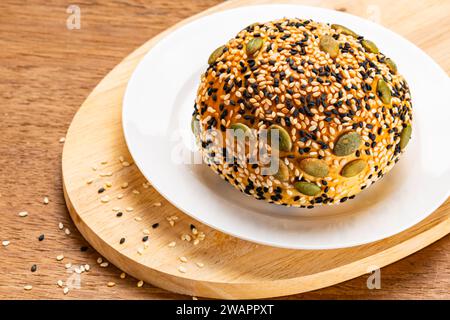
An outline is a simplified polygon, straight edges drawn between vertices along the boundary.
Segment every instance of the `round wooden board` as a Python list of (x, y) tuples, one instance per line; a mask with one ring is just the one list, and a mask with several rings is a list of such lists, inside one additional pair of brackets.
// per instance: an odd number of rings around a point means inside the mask
[[(152, 188), (145, 185), (146, 181), (133, 163), (122, 134), (121, 119), (121, 103), (127, 82), (138, 62), (156, 42), (170, 32), (189, 21), (213, 12), (252, 3), (264, 3), (268, 1), (245, 1), (239, 0), (225, 3), (186, 20), (150, 40), (127, 57), (104, 78), (85, 101), (74, 118), (67, 135), (62, 160), (65, 199), (74, 223), (90, 244), (112, 263), (132, 276), (168, 290), (193, 296), (240, 299), (273, 297), (294, 294), (326, 287), (367, 273), (372, 268), (385, 266), (427, 246), (450, 232), (450, 200), (421, 223), (395, 236), (371, 244), (345, 249), (316, 251), (279, 249), (255, 244), (234, 238), (205, 226), (180, 212)], [(196, 245), (190, 227), (191, 223), (207, 236)], [(145, 249), (143, 240), (145, 229), (150, 232), (148, 245)], [(99, 195), (98, 189), (108, 183), (113, 184)], [(178, 218), (172, 227), (166, 217), (174, 216)], [(191, 242), (180, 238), (187, 234), (192, 237)], [(116, 217), (116, 208), (123, 212), (123, 217)], [(103, 196), (109, 196), (110, 202), (102, 202)], [(121, 157), (132, 165), (125, 167)], [(187, 257), (187, 262), (180, 261), (179, 257)], [(160, 223), (156, 229), (151, 228), (154, 223)], [(127, 238), (124, 244), (119, 243), (121, 238)], [(125, 182), (129, 183), (127, 188), (120, 187)], [(168, 246), (172, 242), (176, 243), (175, 247)], [(180, 272), (179, 266), (184, 267), (184, 272)]]

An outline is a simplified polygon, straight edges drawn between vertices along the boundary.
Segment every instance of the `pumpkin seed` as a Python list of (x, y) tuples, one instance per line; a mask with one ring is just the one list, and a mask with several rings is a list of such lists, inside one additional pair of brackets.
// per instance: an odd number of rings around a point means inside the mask
[(397, 72), (397, 66), (395, 62), (390, 58), (386, 58), (388, 59), (385, 59), (385, 63), (391, 72), (391, 73), (396, 74)]
[(412, 131), (412, 127), (411, 125), (407, 125), (402, 131), (400, 135), (400, 147), (402, 151), (407, 145), (411, 137)]
[(271, 134), (272, 130), (278, 130), (279, 140), (279, 150), (282, 151), (287, 151), (285, 152), (291, 151), (292, 147), (292, 141), (288, 132), (282, 127), (278, 125), (271, 125), (268, 130), (268, 140), (271, 141)]
[(341, 175), (348, 178), (348, 177), (352, 177), (357, 175), (365, 169), (367, 164), (366, 161), (365, 161), (361, 159), (357, 159), (346, 164), (343, 168), (341, 172)]
[(331, 28), (341, 33), (342, 34), (352, 36), (356, 38), (360, 35), (357, 34), (353, 31), (344, 26), (337, 24), (333, 24), (332, 23)]
[(214, 50), (209, 57), (208, 62), (209, 65), (213, 64), (219, 57), (223, 54), (224, 50), (226, 47), (227, 46), (223, 45)]
[(335, 144), (333, 151), (337, 156), (346, 156), (353, 153), (354, 152), (358, 149), (362, 141), (361, 136), (356, 132), (353, 131), (345, 133), (344, 134), (340, 136)]
[(237, 130), (242, 130), (244, 133), (245, 134), (248, 132), (250, 132), (250, 128), (246, 125), (242, 123), (235, 123), (231, 125), (230, 128), (236, 131)]
[(376, 86), (376, 90), (377, 94), (381, 101), (385, 104), (390, 104), (391, 102), (391, 91), (387, 84), (383, 79), (379, 79)]
[(361, 43), (365, 50), (371, 53), (375, 53), (375, 54), (379, 53), (379, 49), (378, 48), (375, 44), (375, 43), (369, 40), (362, 40)]
[(300, 182), (296, 182), (294, 185), (297, 190), (301, 193), (305, 195), (312, 196), (314, 196), (321, 192), (321, 188), (315, 184), (307, 182), (301, 181)]
[(329, 171), (328, 165), (327, 165), (325, 161), (319, 159), (313, 158), (307, 158), (300, 161), (300, 167), (303, 171), (312, 176), (322, 178), (328, 175)]
[(289, 178), (289, 170), (287, 166), (281, 158), (279, 161), (279, 165), (278, 172), (273, 176), (277, 179), (283, 182), (287, 181)]
[(191, 127), (192, 133), (196, 136), (198, 135), (199, 129), (199, 122), (194, 115), (193, 117), (192, 115), (191, 123)]
[(260, 50), (264, 42), (262, 38), (258, 37), (257, 37), (248, 41), (246, 48), (246, 52), (248, 56), (252, 56), (259, 50)]
[(329, 35), (325, 35), (321, 37), (319, 45), (319, 48), (323, 51), (329, 54), (331, 58), (335, 58), (339, 53), (339, 46), (338, 42), (331, 36)]

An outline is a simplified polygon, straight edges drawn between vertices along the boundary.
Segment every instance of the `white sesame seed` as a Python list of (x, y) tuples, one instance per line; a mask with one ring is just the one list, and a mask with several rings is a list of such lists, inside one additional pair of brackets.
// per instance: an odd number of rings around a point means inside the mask
[(142, 218), (140, 217), (135, 217), (135, 221), (139, 221), (137, 222), (142, 221)]
[(60, 143), (64, 143), (66, 139), (65, 137), (61, 137), (59, 140)]
[(98, 257), (97, 259), (97, 263), (100, 264), (104, 261), (103, 260), (102, 257)]
[(118, 194), (117, 197), (117, 199), (122, 199), (124, 195), (122, 194)]
[(65, 230), (66, 231), (64, 231), (66, 235), (70, 235), (71, 232), (70, 231), (67, 227)]
[(127, 212), (131, 212), (135, 209), (132, 207), (127, 207), (126, 210)]
[(186, 257), (182, 256), (180, 256), (179, 259), (181, 262), (187, 263), (188, 261)]
[(137, 195), (141, 193), (137, 190), (135, 188), (132, 192), (132, 193)]
[(69, 288), (67, 287), (66, 286), (63, 290), (64, 295), (67, 295), (69, 292)]
[(192, 300), (198, 300), (198, 298), (194, 296), (192, 296)]
[(84, 265), (84, 267), (85, 271), (89, 271), (90, 270), (90, 266), (91, 265), (88, 264)]
[(126, 273), (124, 272), (123, 272), (120, 274), (120, 278), (123, 279), (127, 278), (126, 277)]
[(10, 244), (10, 241), (6, 240), (5, 239), (2, 243), (3, 246), (6, 247)]
[(105, 262), (100, 263), (100, 267), (105, 268), (109, 266), (109, 263), (105, 261)]
[(46, 204), (50, 203), (49, 202), (49, 198), (48, 197), (44, 197), (43, 199), (43, 203)]
[(121, 188), (125, 189), (126, 188), (127, 188), (129, 184), (127, 182), (123, 182), (125, 183), (122, 183)]
[(59, 222), (58, 227), (61, 231), (64, 227), (63, 223)]
[(32, 290), (33, 286), (32, 288), (32, 285), (26, 285), (22, 288), (24, 288), (24, 290), (28, 291)]
[(107, 285), (109, 287), (114, 287), (116, 284), (113, 282), (108, 282)]
[(93, 183), (94, 179), (92, 178), (91, 178), (87, 180), (86, 183), (87, 184), (89, 185)]
[(57, 261), (62, 261), (64, 259), (64, 255), (60, 254), (62, 255), (58, 255), (56, 258)]
[(196, 262), (196, 264), (199, 268), (203, 268), (204, 266), (204, 264), (200, 262)]
[(66, 269), (70, 269), (72, 267), (72, 263), (66, 263), (65, 266)]
[(139, 288), (143, 286), (144, 284), (145, 283), (141, 280), (137, 282), (137, 287), (139, 287)]
[(58, 286), (62, 288), (64, 284), (62, 280), (58, 280), (57, 283)]
[(137, 251), (138, 254), (142, 255), (144, 253), (144, 249), (143, 248), (139, 248)]
[(167, 245), (170, 247), (175, 247), (176, 246), (176, 242), (174, 241), (171, 242)]
[(161, 202), (157, 202), (152, 205), (155, 207), (161, 207), (162, 203)]
[(108, 195), (104, 195), (106, 196), (101, 197), (101, 201), (102, 203), (106, 203), (110, 201), (110, 197)]
[(187, 269), (183, 266), (179, 266), (178, 269), (178, 271), (182, 273), (186, 273), (187, 271)]
[(129, 167), (130, 165), (130, 163), (126, 161), (123, 161), (122, 164), (123, 167)]
[(28, 216), (28, 212), (26, 211), (22, 211), (21, 213), (20, 211), (18, 215), (21, 217), (25, 217)]

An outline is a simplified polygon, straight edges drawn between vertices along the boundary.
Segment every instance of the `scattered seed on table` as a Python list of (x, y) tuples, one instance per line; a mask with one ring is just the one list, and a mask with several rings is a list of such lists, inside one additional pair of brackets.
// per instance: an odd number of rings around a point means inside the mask
[(116, 216), (119, 217), (121, 217), (123, 214), (123, 212), (117, 212)]
[(199, 268), (203, 268), (204, 266), (204, 264), (200, 262), (196, 262), (196, 264)]
[(120, 278), (123, 279), (127, 278), (126, 277), (126, 273), (124, 272), (123, 272), (120, 274)]
[(2, 243), (3, 246), (6, 247), (10, 244), (10, 241), (6, 240), (5, 239)]
[(58, 255), (56, 258), (57, 261), (62, 261), (64, 259), (64, 255), (60, 254), (62, 255)]
[(139, 287), (139, 288), (143, 286), (144, 284), (145, 283), (141, 280), (137, 282), (137, 287)]
[(192, 300), (198, 300), (198, 298), (194, 296), (192, 296)]
[(43, 241), (45, 239), (45, 235), (43, 234), (41, 234), (38, 238), (39, 241)]
[(71, 233), (69, 229), (67, 227), (64, 232), (65, 232), (66, 235), (70, 235)]
[(43, 203), (46, 204), (50, 203), (49, 202), (49, 198), (48, 197), (44, 197), (43, 199)]
[(105, 185), (106, 188), (111, 188), (112, 187), (112, 183), (110, 182), (106, 182)]
[(178, 269), (178, 271), (182, 273), (186, 273), (187, 271), (187, 269), (185, 267), (181, 266), (179, 266)]
[(109, 287), (114, 287), (116, 284), (113, 282), (108, 282), (107, 285)]
[(101, 264), (100, 262), (100, 267), (105, 268), (109, 266), (109, 263), (107, 262), (102, 262)]
[(28, 291), (32, 290), (33, 286), (32, 288), (32, 285), (25, 285), (24, 288), (24, 290)]
[(130, 163), (126, 161), (123, 161), (122, 164), (123, 167), (129, 167), (130, 165)]
[(143, 248), (139, 248), (137, 251), (138, 254), (142, 255), (144, 253), (144, 249)]
[(57, 284), (59, 287), (63, 287), (64, 284), (62, 280), (58, 280), (57, 283)]
[(119, 242), (121, 244), (123, 244), (124, 243), (126, 239), (125, 238), (121, 238)]
[(35, 264), (34, 263), (31, 267), (31, 272), (33, 272), (37, 271), (37, 265)]
[(118, 194), (117, 197), (117, 199), (122, 199), (124, 195), (122, 194)]
[(127, 207), (126, 210), (127, 212), (131, 212), (135, 209), (132, 207)]
[(127, 188), (129, 184), (127, 182), (123, 182), (125, 183), (122, 183), (121, 188), (123, 189)]
[(84, 264), (85, 271), (89, 271), (90, 270), (90, 266), (91, 265), (87, 264), (85, 266)]
[(142, 239), (143, 243), (144, 242), (148, 241), (149, 237), (148, 236), (144, 236)]
[(137, 190), (135, 188), (132, 192), (132, 193), (137, 195), (141, 193)]
[(150, 235), (150, 231), (147, 229), (143, 229), (142, 231), (144, 235)]
[(72, 263), (66, 263), (65, 266), (66, 269), (70, 269), (72, 267)]
[(63, 223), (59, 222), (58, 227), (60, 230), (64, 229), (64, 227)]
[(22, 211), (21, 213), (20, 211), (18, 215), (21, 217), (25, 217), (28, 216), (28, 212), (26, 211)]
[(108, 203), (110, 201), (110, 197), (107, 195), (104, 196), (100, 198), (102, 199), (100, 199), (102, 203)]
[(104, 172), (99, 174), (101, 178), (102, 177), (110, 177), (114, 174), (111, 172)]
[(198, 245), (200, 241), (199, 239), (195, 239), (193, 242), (193, 245)]
[(97, 262), (99, 264), (101, 264), (103, 261), (104, 260), (100, 257), (98, 257)]
[(155, 229), (159, 227), (159, 223), (154, 223), (152, 226), (153, 229)]
[(155, 203), (151, 206), (157, 207), (161, 207), (162, 203), (161, 202), (157, 202)]
[(98, 189), (98, 192), (99, 194), (104, 192), (106, 189), (103, 187), (102, 187)]
[(120, 211), (120, 207), (113, 207), (112, 210), (115, 211)]
[(87, 180), (86, 183), (87, 184), (89, 185), (93, 183), (95, 181), (93, 180), (95, 179), (91, 178)]
[(182, 256), (180, 256), (179, 259), (181, 262), (187, 263), (188, 261), (186, 257)]
[(137, 222), (142, 221), (142, 218), (140, 217), (135, 217), (135, 221), (139, 221)]
[(65, 137), (61, 137), (59, 140), (60, 143), (64, 143), (66, 138)]
[(69, 288), (67, 287), (66, 286), (63, 290), (64, 295), (67, 295), (69, 292)]

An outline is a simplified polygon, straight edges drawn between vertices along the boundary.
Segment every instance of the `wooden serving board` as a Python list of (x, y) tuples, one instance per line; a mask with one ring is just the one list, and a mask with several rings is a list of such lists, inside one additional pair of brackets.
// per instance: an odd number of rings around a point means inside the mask
[[(136, 278), (174, 292), (203, 297), (244, 299), (283, 296), (323, 288), (364, 274), (374, 267), (382, 267), (410, 255), (444, 236), (450, 232), (450, 205), (449, 201), (419, 224), (399, 234), (381, 241), (346, 249), (312, 251), (279, 249), (247, 242), (224, 234), (201, 224), (179, 211), (147, 184), (145, 179), (133, 163), (123, 136), (121, 122), (121, 104), (127, 82), (136, 66), (145, 54), (161, 38), (189, 21), (213, 12), (243, 5), (268, 2), (239, 0), (225, 3), (179, 23), (146, 43), (127, 57), (102, 80), (85, 101), (74, 118), (67, 135), (63, 154), (62, 165), (65, 198), (73, 221), (89, 243), (113, 264)], [(201, 233), (205, 234), (204, 240), (192, 231), (191, 224)], [(148, 234), (149, 240), (145, 245), (143, 237)], [(100, 187), (105, 187), (105, 192), (98, 193)], [(117, 212), (123, 212), (119, 218)], [(123, 188), (125, 182), (129, 187)]]

